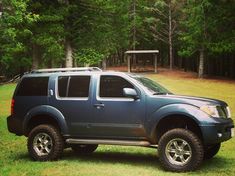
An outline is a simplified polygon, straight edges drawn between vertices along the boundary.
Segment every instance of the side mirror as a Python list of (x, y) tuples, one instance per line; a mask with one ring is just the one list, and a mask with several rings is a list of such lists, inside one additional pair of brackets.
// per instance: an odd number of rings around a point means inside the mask
[(135, 100), (139, 99), (139, 97), (135, 89), (129, 88), (123, 88), (123, 93), (126, 97), (133, 98)]

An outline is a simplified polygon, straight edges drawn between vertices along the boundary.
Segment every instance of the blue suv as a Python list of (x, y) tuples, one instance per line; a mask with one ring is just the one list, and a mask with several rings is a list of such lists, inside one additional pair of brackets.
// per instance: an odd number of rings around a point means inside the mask
[(77, 153), (81, 154), (94, 152), (99, 144), (114, 145), (140, 146), (158, 148), (158, 157), (164, 169), (172, 171), (182, 172), (194, 170), (201, 164), (204, 159), (212, 158), (219, 150), (222, 142), (230, 139), (234, 135), (233, 130), (234, 126), (228, 105), (224, 102), (219, 100), (195, 97), (175, 95), (157, 83), (145, 77), (133, 74), (118, 72), (106, 72), (96, 68), (75, 68), (71, 69), (51, 69), (37, 70), (24, 75), (18, 84), (12, 99), (11, 114), (7, 120), (9, 132), (19, 135), (23, 135), (29, 138), (27, 144), (29, 155), (35, 160), (40, 161), (57, 160), (61, 155), (64, 148), (70, 147)]

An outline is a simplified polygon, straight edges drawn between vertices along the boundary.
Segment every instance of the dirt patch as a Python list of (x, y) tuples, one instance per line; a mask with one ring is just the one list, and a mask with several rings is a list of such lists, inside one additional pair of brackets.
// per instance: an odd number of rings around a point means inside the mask
[[(177, 69), (171, 70), (167, 68), (163, 68), (161, 67), (159, 68), (158, 69), (158, 74), (164, 76), (170, 77), (174, 79), (174, 78), (193, 79), (198, 79), (198, 75), (196, 72), (192, 72), (190, 71), (186, 72), (182, 70)], [(204, 78), (204, 80), (208, 80), (216, 82), (222, 82), (235, 84), (235, 80), (223, 77), (210, 76), (206, 75)], [(136, 69), (132, 69), (132, 72), (137, 73), (154, 73), (154, 68), (150, 66), (146, 66), (143, 68), (137, 67)], [(119, 71), (126, 72), (127, 72), (128, 69), (127, 66), (119, 66), (115, 67), (108, 67), (107, 70)]]
[[(172, 70), (165, 68), (158, 68), (158, 70), (157, 70), (160, 75), (163, 75), (171, 77), (175, 77), (190, 78), (197, 78), (197, 73), (191, 72), (186, 72), (179, 70)], [(137, 73), (154, 73), (154, 68), (149, 66), (145, 66), (144, 68), (138, 67), (136, 69), (132, 69), (132, 72)], [(119, 71), (126, 72), (127, 72), (128, 69), (127, 66), (120, 66), (116, 67), (108, 67), (107, 70)]]

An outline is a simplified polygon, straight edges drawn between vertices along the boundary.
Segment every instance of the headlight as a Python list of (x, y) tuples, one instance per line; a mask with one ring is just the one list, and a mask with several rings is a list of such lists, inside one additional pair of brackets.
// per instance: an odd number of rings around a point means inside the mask
[(200, 111), (201, 110), (206, 113), (213, 117), (229, 118), (231, 117), (230, 109), (228, 107), (220, 106), (210, 105), (207, 105), (200, 107)]
[(201, 110), (209, 115), (213, 117), (219, 117), (219, 113), (216, 106), (209, 105), (205, 105), (205, 106), (200, 107), (200, 111)]
[(231, 112), (229, 107), (228, 106), (226, 107), (227, 113), (228, 118), (231, 118)]

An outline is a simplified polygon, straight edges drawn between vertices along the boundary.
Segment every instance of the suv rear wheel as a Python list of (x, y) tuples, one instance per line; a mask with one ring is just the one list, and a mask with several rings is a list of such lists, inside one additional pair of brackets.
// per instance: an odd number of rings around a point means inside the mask
[(44, 161), (57, 160), (61, 155), (63, 151), (64, 147), (64, 141), (58, 129), (53, 126), (45, 124), (37, 126), (33, 128), (29, 134), (28, 139), (27, 148), (28, 146), (28, 151), (32, 159), (39, 161)]
[(203, 146), (201, 141), (195, 134), (188, 130), (184, 129), (173, 129), (168, 131), (164, 134), (162, 136), (160, 139), (158, 148), (159, 156), (160, 161), (162, 165), (166, 170), (178, 172), (182, 172), (195, 170), (201, 163), (203, 160), (204, 151), (203, 150)]
[(97, 149), (98, 145), (96, 144), (75, 144), (71, 146), (72, 150), (77, 153), (80, 154), (87, 154), (92, 153)]

